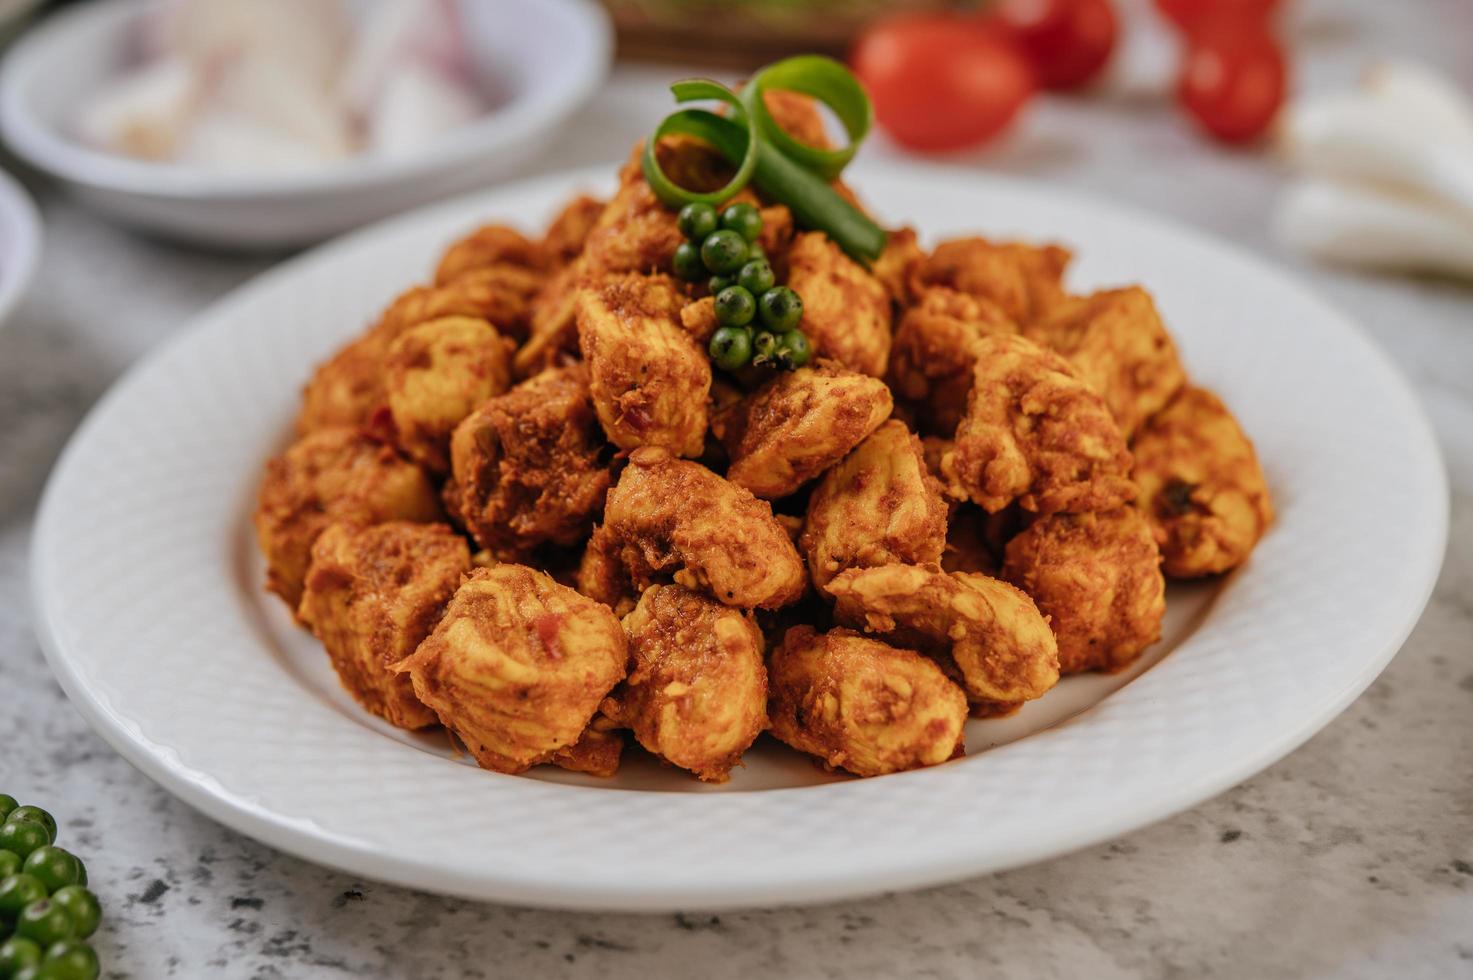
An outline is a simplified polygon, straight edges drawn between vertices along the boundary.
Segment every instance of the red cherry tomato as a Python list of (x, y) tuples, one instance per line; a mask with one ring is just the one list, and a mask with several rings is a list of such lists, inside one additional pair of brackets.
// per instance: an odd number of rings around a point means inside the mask
[(1154, 0), (1155, 5), (1160, 12), (1184, 31), (1194, 33), (1200, 24), (1214, 21), (1220, 23), (1227, 21), (1260, 25), (1266, 24), (1280, 4), (1280, 0)]
[(879, 19), (861, 35), (850, 58), (853, 69), (870, 94), (878, 123), (900, 144), (920, 151), (942, 151), (969, 146), (990, 139), (1006, 128), (1033, 94), (1034, 84), (1028, 63), (1006, 38), (970, 19), (944, 14), (907, 14)]
[(1262, 29), (1218, 27), (1196, 33), (1189, 43), (1178, 84), (1178, 96), (1183, 105), (1206, 131), (1226, 142), (1245, 142), (1260, 136), (1272, 122), (1284, 100), (1288, 71), (1284, 55), (1278, 43)]
[(997, 9), (998, 20), (1009, 30), (1032, 65), (1039, 83), (1050, 89), (1070, 89), (1080, 87), (1095, 78), (1105, 66), (1113, 50), (1117, 34), (1117, 21), (1109, 0), (1002, 0)]

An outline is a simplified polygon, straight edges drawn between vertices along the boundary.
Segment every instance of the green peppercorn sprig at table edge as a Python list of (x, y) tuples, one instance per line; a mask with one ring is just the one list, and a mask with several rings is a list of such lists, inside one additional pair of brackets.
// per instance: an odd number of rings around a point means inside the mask
[(97, 930), (102, 912), (97, 896), (86, 888), (87, 874), (83, 863), (68, 851), (55, 845), (57, 825), (50, 813), (36, 806), (21, 806), (14, 797), (0, 793), (0, 901), (0, 980), (96, 980), (101, 968), (95, 952), (85, 940)]

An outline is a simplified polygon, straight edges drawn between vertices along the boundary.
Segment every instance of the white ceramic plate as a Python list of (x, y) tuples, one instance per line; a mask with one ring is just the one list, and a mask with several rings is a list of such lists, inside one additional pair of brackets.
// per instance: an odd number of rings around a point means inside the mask
[(315, 362), (361, 328), (398, 290), (426, 275), (442, 246), (484, 218), (539, 226), (573, 190), (605, 187), (604, 172), (555, 176), (408, 215), (289, 262), (219, 303), (123, 379), (85, 421), (55, 470), (38, 519), (32, 556), (38, 627), (56, 675), (81, 712), (128, 760), (213, 818), (278, 847), (365, 876), (441, 892), (531, 905), (632, 910), (808, 902), (939, 882), (1038, 860), (1123, 833), (1188, 807), (1260, 770), (1300, 744), (1357, 696), (1387, 663), (1417, 619), (1439, 568), (1447, 531), (1446, 482), (1433, 438), (1412, 393), (1382, 355), (1346, 320), (1272, 269), (1222, 244), (1151, 218), (1049, 188), (934, 169), (856, 168), (853, 184), (887, 219), (911, 221), (930, 237), (971, 231), (1059, 239), (1079, 248), (1075, 288), (1138, 280), (1152, 288), (1196, 378), (1221, 390), (1259, 444), (1280, 517), (1247, 566), (1224, 582), (1172, 590), (1167, 637), (1128, 675), (1073, 678), (1011, 719), (970, 724), (968, 757), (933, 769), (869, 780), (826, 777), (791, 752), (760, 742), (730, 784), (717, 789), (634, 759), (612, 783), (544, 768), (524, 778), (485, 773), (451, 755), (443, 739), (395, 733), (353, 706), (335, 685), (321, 651), (267, 594), (247, 523), (263, 459), (284, 443), (302, 382)]

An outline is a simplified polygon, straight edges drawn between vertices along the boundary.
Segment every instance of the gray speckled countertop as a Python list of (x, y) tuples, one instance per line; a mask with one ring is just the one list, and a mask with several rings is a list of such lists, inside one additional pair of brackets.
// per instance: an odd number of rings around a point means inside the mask
[[(1170, 113), (1127, 100), (1050, 101), (1009, 145), (962, 163), (1034, 175), (1176, 216), (1292, 266), (1330, 300), (1354, 314), (1414, 379), (1445, 448), (1453, 487), (1452, 541), (1435, 597), (1405, 648), (1365, 696), (1294, 755), (1216, 800), (1113, 843), (1033, 867), (929, 891), (808, 909), (658, 916), (563, 914), (472, 904), (365, 882), (291, 858), (220, 827), (154, 787), (89, 731), (53, 682), (30, 630), (26, 551), (32, 513), (49, 467), (86, 409), (128, 364), (215, 297), (270, 265), (271, 258), (211, 255), (142, 239), (105, 225), (35, 181), (48, 232), (47, 254), (30, 297), (0, 338), (0, 789), (50, 808), (62, 819), (64, 842), (84, 855), (108, 916), (96, 942), (112, 977), (360, 977), (449, 978), (844, 977), (1473, 977), (1473, 287), (1438, 282), (1373, 278), (1309, 267), (1276, 247), (1265, 230), (1283, 174), (1264, 155), (1222, 152), (1201, 144)], [(1348, 77), (1372, 50), (1417, 56), (1442, 65), (1473, 90), (1473, 7), (1464, 0), (1394, 4), (1320, 3), (1299, 34), (1301, 68), (1312, 83)], [(622, 71), (545, 165), (574, 165), (612, 158), (668, 105), (652, 73)]]

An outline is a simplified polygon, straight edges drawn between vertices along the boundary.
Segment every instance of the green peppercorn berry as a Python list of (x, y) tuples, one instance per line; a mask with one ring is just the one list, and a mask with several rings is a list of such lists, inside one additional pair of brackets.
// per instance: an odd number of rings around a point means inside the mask
[(85, 939), (95, 932), (100, 922), (102, 913), (99, 900), (95, 894), (81, 885), (67, 885), (51, 895), (50, 900), (65, 909), (71, 918), (78, 938)]
[(763, 223), (759, 209), (748, 203), (738, 203), (729, 206), (721, 214), (720, 223), (722, 228), (736, 232), (749, 242), (755, 241), (762, 231)]
[(756, 314), (756, 301), (752, 294), (741, 286), (730, 286), (715, 296), (714, 309), (717, 321), (724, 326), (744, 326), (750, 323)]
[(5, 820), (11, 812), (19, 806), (18, 802), (14, 797), (7, 794), (0, 794), (0, 821)]
[(708, 349), (710, 355), (716, 366), (728, 372), (738, 370), (749, 362), (752, 348), (750, 331), (741, 327), (721, 327), (712, 336)]
[(44, 825), (37, 821), (29, 820), (9, 821), (0, 826), (0, 850), (10, 851), (24, 858), (38, 848), (48, 845), (50, 840)]
[(694, 202), (684, 206), (678, 214), (677, 223), (680, 231), (689, 240), (698, 243), (718, 228), (718, 218), (715, 209), (708, 203)]
[(710, 293), (714, 296), (735, 283), (732, 277), (713, 275), (708, 281), (708, 286)]
[(747, 243), (738, 232), (724, 229), (717, 231), (706, 237), (700, 248), (701, 258), (709, 272), (718, 275), (732, 275), (746, 262)]
[(751, 293), (754, 297), (759, 296), (774, 286), (775, 277), (772, 269), (766, 258), (748, 261), (738, 272), (736, 282)]
[(23, 859), (13, 852), (6, 850), (0, 850), (0, 881), (22, 871)]
[(0, 977), (14, 977), (27, 967), (31, 967), (41, 962), (43, 951), (39, 945), (31, 940), (21, 937), (13, 937), (0, 944)]
[(53, 977), (68, 980), (96, 980), (100, 971), (99, 959), (91, 946), (78, 940), (72, 939), (55, 943), (45, 950), (41, 966), (41, 975), (49, 980)]
[(812, 352), (810, 341), (804, 332), (795, 329), (785, 332), (778, 337), (778, 347), (779, 355), (784, 364), (792, 370), (804, 366), (811, 360)]
[(45, 898), (47, 894), (45, 885), (31, 874), (19, 873), (9, 876), (0, 882), (0, 918), (15, 919), (30, 905)]
[(32, 902), (23, 910), (16, 923), (16, 935), (30, 939), (44, 947), (75, 937), (75, 926), (65, 909), (48, 899)]
[(81, 861), (67, 850), (53, 845), (48, 845), (36, 849), (25, 859), (24, 872), (34, 876), (46, 886), (48, 894), (66, 886), (81, 883), (83, 875)]
[(23, 968), (12, 976), (9, 980), (49, 980), (42, 971), (43, 969), (43, 963), (38, 963)]
[(759, 366), (770, 362), (774, 355), (777, 343), (776, 336), (769, 331), (761, 330), (754, 335), (752, 343), (753, 356), (752, 363)]
[(33, 821), (38, 822), (46, 828), (48, 838), (46, 844), (54, 843), (57, 835), (57, 823), (50, 813), (40, 807), (25, 805), (13, 809), (6, 817), (6, 823), (11, 823), (19, 821)]
[(777, 333), (783, 333), (795, 329), (800, 321), (803, 313), (803, 304), (800, 296), (791, 288), (784, 286), (776, 286), (762, 294), (758, 302), (760, 319), (764, 326)]
[(703, 264), (699, 247), (692, 242), (682, 242), (675, 250), (672, 261), (673, 270), (679, 278), (689, 281), (696, 281), (705, 276), (708, 272)]
[(746, 262), (767, 261), (767, 254), (759, 242), (752, 242), (748, 248), (746, 256)]

